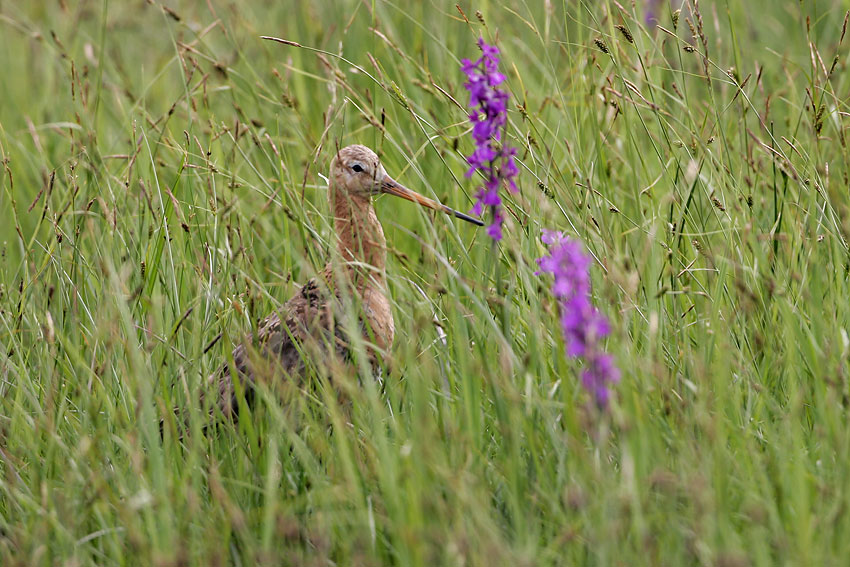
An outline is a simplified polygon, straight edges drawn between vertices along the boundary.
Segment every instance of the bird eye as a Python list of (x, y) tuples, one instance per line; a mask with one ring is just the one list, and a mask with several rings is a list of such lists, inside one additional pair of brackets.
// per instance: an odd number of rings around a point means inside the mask
[(364, 171), (363, 167), (359, 164), (355, 164), (351, 166), (351, 168), (354, 172), (359, 173)]

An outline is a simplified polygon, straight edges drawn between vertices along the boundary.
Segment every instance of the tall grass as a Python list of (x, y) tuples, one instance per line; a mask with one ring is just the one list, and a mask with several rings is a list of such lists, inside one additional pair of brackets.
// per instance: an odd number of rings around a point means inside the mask
[[(0, 2), (0, 347), (0, 563), (7, 565), (217, 564), (396, 565), (841, 565), (850, 553), (848, 387), (850, 198), (848, 191), (845, 16), (839, 2), (690, 2), (677, 17), (663, 9), (655, 29), (632, 2), (526, 2), (510, 8), (497, 3), (287, 2), (118, 2)], [(462, 177), (471, 144), (459, 63), (481, 35), (501, 48), (513, 102), (508, 133), (521, 161), (520, 195), (507, 197), (506, 238), (495, 246), (482, 230), (386, 197), (376, 203), (390, 244), (389, 282), (396, 319), (396, 340), (382, 385), (354, 366), (283, 392), (264, 386), (250, 417), (206, 430), (198, 402), (205, 381), (238, 342), (324, 264), (333, 238), (323, 177), (335, 147), (357, 142), (373, 146), (394, 178), (461, 211), (470, 209), (475, 183)], [(613, 322), (607, 346), (624, 372), (608, 413), (595, 410), (579, 384), (577, 365), (565, 357), (549, 281), (534, 275), (542, 228), (558, 229), (582, 240), (594, 257), (594, 300)], [(180, 439), (174, 406), (189, 411), (189, 434)], [(301, 47), (261, 41), (260, 34), (296, 41)]]

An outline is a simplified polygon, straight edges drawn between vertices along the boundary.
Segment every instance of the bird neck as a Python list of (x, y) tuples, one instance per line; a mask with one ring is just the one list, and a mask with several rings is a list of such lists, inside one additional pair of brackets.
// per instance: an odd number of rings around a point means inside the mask
[(334, 224), (338, 239), (338, 250), (343, 261), (349, 264), (351, 270), (366, 276), (365, 282), (377, 280), (382, 283), (385, 278), (386, 242), (383, 231), (370, 197), (352, 194), (332, 188), (330, 192), (331, 209), (334, 216)]

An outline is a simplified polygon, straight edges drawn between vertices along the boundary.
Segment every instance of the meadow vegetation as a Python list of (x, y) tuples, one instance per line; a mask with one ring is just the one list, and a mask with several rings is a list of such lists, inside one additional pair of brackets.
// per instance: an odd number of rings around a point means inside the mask
[[(642, 2), (605, 0), (501, 2), (235, 1), (0, 0), (0, 565), (701, 565), (705, 566), (842, 565), (850, 554), (850, 375), (850, 200), (845, 7), (838, 1), (689, 0), (679, 13), (665, 6), (647, 23)], [(498, 46), (510, 98), (507, 141), (518, 149), (518, 194), (504, 192), (504, 238), (495, 244), (482, 229), (386, 196), (376, 202), (389, 244), (388, 278), (396, 319), (396, 342), (380, 383), (363, 363), (335, 369), (333, 383), (322, 373), (289, 390), (262, 384), (251, 415), (207, 428), (200, 392), (235, 344), (324, 265), (333, 241), (324, 176), (335, 148), (359, 142), (375, 149), (395, 179), (462, 212), (472, 208), (477, 180), (463, 177), (472, 148), (461, 58), (479, 58), (478, 37)], [(596, 408), (578, 378), (582, 366), (566, 356), (550, 275), (537, 275), (542, 229), (562, 230), (592, 254), (593, 300), (612, 323), (605, 345), (622, 372), (607, 409)], [(189, 412), (185, 433), (173, 407)], [(261, 34), (285, 38), (296, 45), (263, 41)]]

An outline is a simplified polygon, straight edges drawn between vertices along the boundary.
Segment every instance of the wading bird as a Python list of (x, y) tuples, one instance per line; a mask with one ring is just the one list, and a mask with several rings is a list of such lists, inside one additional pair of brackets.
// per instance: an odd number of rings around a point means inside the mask
[(343, 295), (348, 293), (359, 313), (358, 327), (371, 363), (377, 363), (376, 355), (391, 348), (394, 335), (394, 322), (387, 293), (385, 265), (386, 259), (386, 241), (372, 201), (374, 195), (391, 194), (435, 210), (441, 211), (480, 226), (483, 222), (427, 198), (403, 186), (389, 176), (373, 151), (363, 145), (352, 145), (338, 150), (331, 163), (329, 182), (329, 197), (339, 262), (330, 262), (319, 275), (306, 283), (299, 292), (260, 324), (256, 337), (251, 337), (233, 350), (233, 360), (209, 378), (218, 385), (219, 407), (226, 417), (234, 418), (238, 412), (234, 372), (249, 394), (251, 385), (261, 376), (287, 376), (296, 378), (305, 373), (308, 364), (336, 357), (347, 360), (351, 342), (339, 315), (344, 307)]

